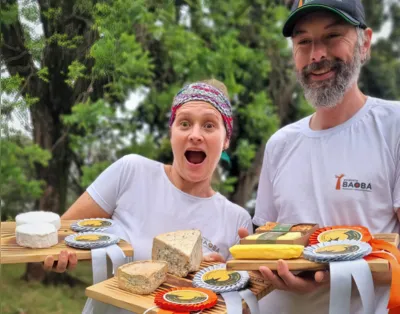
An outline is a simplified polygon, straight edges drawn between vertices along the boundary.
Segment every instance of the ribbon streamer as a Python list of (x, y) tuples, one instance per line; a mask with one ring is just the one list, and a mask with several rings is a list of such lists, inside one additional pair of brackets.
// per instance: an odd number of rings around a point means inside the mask
[(330, 289), (330, 295), (329, 314), (345, 314), (350, 312), (351, 296), (351, 268), (342, 266), (347, 262), (330, 262), (330, 274), (331, 278)]
[(91, 250), (92, 260), (93, 284), (95, 284), (101, 282), (107, 279), (107, 266), (106, 249), (104, 248), (99, 248)]
[(258, 301), (256, 297), (251, 290), (247, 289), (245, 290), (239, 291), (239, 293), (244, 300), (248, 306), (251, 313), (254, 314), (260, 314), (260, 311)]

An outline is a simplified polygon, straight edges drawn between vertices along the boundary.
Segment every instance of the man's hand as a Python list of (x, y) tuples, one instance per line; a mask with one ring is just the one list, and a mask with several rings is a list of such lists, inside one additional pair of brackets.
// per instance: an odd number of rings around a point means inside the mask
[(225, 263), (225, 261), (224, 257), (217, 253), (211, 253), (211, 254), (203, 256), (203, 261), (206, 262), (218, 262)]
[(283, 260), (278, 260), (277, 275), (268, 268), (263, 266), (260, 267), (260, 272), (265, 279), (272, 282), (276, 289), (289, 291), (301, 294), (309, 293), (329, 283), (329, 272), (325, 271), (318, 271), (314, 274), (314, 278), (310, 279), (306, 279), (299, 276), (294, 275), (289, 269), (287, 262)]
[(46, 257), (44, 262), (43, 264), (43, 268), (47, 271), (51, 271), (61, 273), (65, 272), (67, 270), (71, 270), (75, 268), (77, 264), (77, 258), (76, 253), (65, 251), (61, 251), (58, 260), (55, 264), (53, 256), (50, 255)]

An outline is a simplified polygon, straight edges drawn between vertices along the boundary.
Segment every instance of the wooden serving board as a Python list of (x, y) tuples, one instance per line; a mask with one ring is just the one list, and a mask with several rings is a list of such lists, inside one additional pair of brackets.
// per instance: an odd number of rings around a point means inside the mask
[[(231, 260), (227, 262), (227, 270), (258, 270), (260, 266), (265, 266), (273, 270), (277, 270), (277, 260)], [(290, 270), (294, 271), (298, 271), (302, 270), (305, 271), (309, 270), (310, 271), (326, 269), (328, 268), (328, 264), (324, 263), (318, 263), (312, 262), (302, 258), (297, 259), (287, 260), (286, 261), (288, 264)], [(387, 272), (390, 270), (388, 261), (384, 259), (375, 259), (368, 261), (368, 263), (372, 272)], [(384, 240), (396, 246), (400, 245), (399, 244), (399, 234), (395, 233), (388, 234), (375, 234), (373, 238)]]
[[(86, 288), (86, 295), (92, 299), (137, 313), (143, 313), (147, 310), (156, 306), (154, 302), (154, 297), (158, 292), (167, 290), (176, 287), (192, 287), (192, 281), (195, 273), (191, 273), (185, 278), (181, 278), (168, 274), (166, 282), (161, 285), (156, 291), (148, 295), (137, 295), (119, 288), (116, 277), (114, 277), (102, 282)], [(251, 278), (249, 287), (252, 292), (256, 295), (257, 299), (261, 299), (275, 289), (270, 282), (265, 281), (255, 273), (249, 272)], [(222, 297), (218, 294), (218, 303), (213, 308), (205, 310), (201, 313), (208, 314), (223, 314), (227, 313), (225, 303)], [(201, 269), (208, 267), (217, 263), (202, 262)], [(154, 309), (145, 313), (153, 314), (157, 313), (158, 309)], [(243, 302), (243, 308), (247, 308), (247, 304)]]
[[(61, 251), (65, 250), (76, 253), (78, 260), (91, 260), (91, 251), (89, 250), (77, 249), (67, 246), (64, 241), (65, 237), (76, 232), (70, 229), (70, 225), (75, 221), (72, 220), (61, 220), (61, 227), (58, 232), (59, 243), (52, 247), (44, 249), (35, 249), (17, 246), (15, 234), (16, 222), (1, 222), (1, 241), (0, 264), (4, 264), (38, 262), (43, 262), (47, 256), (52, 255), (54, 260), (58, 260), (58, 256)], [(126, 256), (133, 256), (133, 250), (132, 246), (122, 239), (118, 244), (118, 245), (124, 252)]]

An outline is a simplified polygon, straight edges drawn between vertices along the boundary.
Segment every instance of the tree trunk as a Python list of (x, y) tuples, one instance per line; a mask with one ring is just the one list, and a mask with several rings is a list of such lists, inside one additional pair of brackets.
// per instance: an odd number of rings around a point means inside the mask
[[(34, 142), (44, 149), (48, 150), (52, 155), (47, 167), (36, 165), (37, 177), (45, 182), (43, 195), (37, 203), (37, 209), (55, 212), (61, 214), (65, 211), (67, 192), (68, 175), (71, 164), (72, 155), (68, 146), (69, 132), (60, 119), (62, 115), (71, 113), (73, 105), (90, 97), (101, 97), (104, 88), (98, 88), (99, 82), (92, 82), (90, 78), (79, 79), (73, 88), (66, 83), (68, 68), (75, 59), (86, 66), (89, 78), (93, 64), (93, 60), (87, 58), (88, 52), (97, 37), (96, 31), (92, 29), (92, 24), (90, 12), (86, 14), (81, 11), (79, 17), (74, 9), (75, 1), (65, 1), (55, 0), (49, 1), (39, 0), (40, 17), (44, 32), (46, 43), (40, 59), (40, 68), (47, 68), (48, 76), (47, 81), (39, 78), (38, 71), (31, 53), (25, 44), (24, 31), (18, 17), (8, 25), (1, 23), (1, 56), (11, 76), (18, 75), (25, 79), (19, 94), (24, 97), (34, 97), (39, 100), (29, 107), (32, 120)], [(68, 274), (45, 274), (41, 263), (27, 264), (27, 270), (23, 277), (27, 280), (37, 280), (48, 282), (70, 279)], [(78, 36), (83, 39), (74, 47), (66, 47), (51, 39), (54, 34), (66, 34), (68, 41)], [(57, 18), (49, 20), (47, 14), (50, 9), (61, 9), (62, 14)], [(2, 9), (7, 9), (17, 4), (17, 0), (1, 0)]]

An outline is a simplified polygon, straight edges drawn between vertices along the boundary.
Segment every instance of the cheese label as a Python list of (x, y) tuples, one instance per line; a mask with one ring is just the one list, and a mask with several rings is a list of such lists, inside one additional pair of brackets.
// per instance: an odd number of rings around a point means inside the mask
[(315, 253), (331, 255), (346, 254), (357, 252), (361, 248), (357, 245), (340, 244), (338, 245), (332, 245), (324, 247), (319, 248), (314, 251)]
[(90, 235), (90, 234), (88, 235), (82, 235), (75, 237), (74, 241), (85, 242), (98, 242), (109, 241), (110, 239), (110, 237), (105, 235), (100, 235), (96, 234)]
[(77, 224), (82, 227), (90, 227), (95, 228), (108, 227), (112, 225), (110, 221), (105, 220), (93, 219), (89, 219), (87, 220), (83, 220), (78, 222)]
[(325, 242), (341, 240), (361, 240), (362, 236), (362, 235), (359, 231), (351, 229), (331, 229), (333, 230), (328, 230), (318, 235), (318, 241), (321, 242)]
[(189, 305), (199, 304), (204, 302), (208, 300), (208, 295), (200, 291), (190, 290), (176, 290), (166, 293), (164, 296), (165, 301), (166, 301), (177, 304), (191, 304)]
[(204, 282), (210, 285), (215, 286), (221, 287), (233, 285), (237, 283), (241, 280), (241, 276), (238, 272), (232, 271), (228, 271), (221, 269), (217, 269), (219, 270), (213, 270), (204, 274), (202, 277), (203, 282)]

